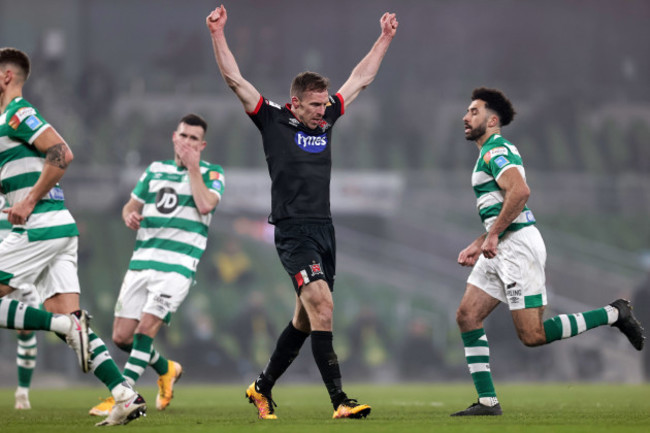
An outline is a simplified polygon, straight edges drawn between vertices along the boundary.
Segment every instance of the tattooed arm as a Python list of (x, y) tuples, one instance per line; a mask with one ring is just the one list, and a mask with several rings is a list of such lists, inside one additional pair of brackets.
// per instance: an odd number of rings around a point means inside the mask
[(15, 225), (21, 225), (25, 223), (32, 212), (37, 202), (41, 199), (57, 184), (64, 174), (69, 164), (73, 159), (72, 152), (61, 136), (51, 126), (41, 134), (34, 142), (34, 146), (41, 152), (45, 154), (45, 163), (39, 178), (25, 198), (10, 208), (3, 211), (8, 214), (8, 221)]

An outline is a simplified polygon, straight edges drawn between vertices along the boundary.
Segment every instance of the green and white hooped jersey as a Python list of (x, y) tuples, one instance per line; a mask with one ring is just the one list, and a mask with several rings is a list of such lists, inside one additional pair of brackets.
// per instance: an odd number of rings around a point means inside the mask
[[(504, 199), (504, 195), (497, 182), (502, 173), (509, 169), (518, 169), (525, 180), (525, 172), (521, 157), (516, 147), (510, 143), (498, 134), (494, 134), (483, 144), (472, 175), (472, 186), (477, 199), (477, 210), (487, 232), (496, 219), (501, 210)], [(529, 208), (525, 205), (522, 211), (506, 229), (506, 231), (515, 231), (527, 226), (535, 224), (535, 218)]]
[[(193, 278), (200, 258), (206, 248), (209, 225), (214, 211), (202, 216), (196, 207), (192, 194), (187, 170), (176, 165), (174, 160), (153, 162), (144, 172), (130, 196), (144, 204), (141, 225), (137, 232), (135, 248), (128, 269), (135, 270), (151, 269), (166, 272), (176, 272), (189, 278)], [(225, 184), (224, 172), (221, 166), (200, 161), (200, 169), (204, 182), (208, 188), (221, 199)]]
[[(9, 223), (7, 214), (0, 212), (0, 242), (2, 242), (8, 235), (11, 231), (13, 226)], [(0, 211), (6, 207), (6, 200), (4, 196), (0, 194)]]
[[(9, 103), (4, 113), (0, 114), (0, 185), (11, 207), (26, 197), (30, 190), (40, 177), (45, 161), (45, 155), (37, 150), (32, 143), (50, 126), (32, 105), (21, 97), (17, 97)], [(66, 237), (78, 236), (79, 233), (74, 219), (65, 206), (63, 192), (58, 183), (46, 196), (37, 203), (26, 224), (22, 226), (14, 226), (13, 231), (27, 231), (29, 241), (35, 241)]]

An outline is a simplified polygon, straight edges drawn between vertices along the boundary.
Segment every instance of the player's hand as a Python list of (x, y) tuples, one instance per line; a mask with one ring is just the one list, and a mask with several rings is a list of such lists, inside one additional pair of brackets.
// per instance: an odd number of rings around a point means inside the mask
[(174, 145), (175, 152), (179, 158), (183, 166), (188, 169), (198, 169), (200, 164), (200, 151), (186, 142), (175, 142)]
[(380, 23), (382, 30), (382, 34), (386, 35), (392, 38), (396, 34), (396, 30), (398, 26), (398, 22), (396, 18), (396, 13), (390, 13), (386, 12), (380, 19)]
[(225, 8), (222, 4), (209, 14), (206, 18), (206, 24), (211, 33), (214, 33), (219, 31), (223, 31), (227, 20), (227, 13)]
[(497, 255), (498, 235), (496, 234), (488, 234), (485, 239), (481, 247), (481, 250), (484, 256), (489, 259), (493, 258)]
[(470, 267), (475, 265), (478, 258), (482, 252), (480, 248), (475, 245), (473, 242), (472, 244), (460, 252), (457, 261), (462, 266), (466, 266)]
[(13, 225), (24, 225), (29, 217), (33, 211), (35, 204), (31, 204), (27, 199), (23, 199), (10, 208), (1, 210), (8, 215), (8, 221)]
[(128, 214), (125, 219), (125, 225), (129, 228), (133, 230), (137, 230), (140, 228), (141, 222), (144, 218), (141, 214), (135, 211), (133, 211)]

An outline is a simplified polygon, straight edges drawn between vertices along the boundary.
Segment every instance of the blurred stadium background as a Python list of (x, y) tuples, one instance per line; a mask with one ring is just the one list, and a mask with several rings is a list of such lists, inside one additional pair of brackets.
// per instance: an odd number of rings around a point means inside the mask
[[(457, 253), (481, 232), (469, 176), (476, 157), (475, 144), (464, 141), (461, 121), (474, 86), (499, 86), (512, 98), (519, 115), (503, 134), (521, 149), (532, 191), (530, 202), (548, 246), (549, 314), (589, 310), (623, 296), (631, 298), (647, 278), (650, 261), (650, 3), (644, 0), (448, 1), (332, 0), (328, 2), (236, 0), (228, 2), (227, 37), (244, 76), (266, 96), (282, 104), (288, 99), (289, 82), (296, 73), (310, 68), (331, 77), (334, 92), (379, 35), (378, 19), (385, 10), (397, 12), (400, 29), (375, 81), (336, 125), (332, 203), (338, 239), (338, 271), (335, 295), (335, 342), (346, 381), (469, 380), (454, 316), (469, 271), (456, 265)], [(259, 133), (218, 74), (204, 18), (218, 3), (206, 0), (0, 0), (0, 46), (15, 46), (31, 54), (34, 71), (25, 95), (65, 137), (77, 157), (62, 182), (68, 204), (81, 228), (79, 260), (83, 306), (93, 312), (95, 330), (110, 341), (112, 309), (132, 251), (134, 234), (121, 223), (120, 210), (148, 162), (172, 157), (171, 134), (181, 116), (194, 111), (209, 120), (208, 145), (203, 158), (226, 168), (227, 188), (211, 226), (211, 237), (192, 291), (172, 323), (156, 340), (162, 352), (184, 364), (186, 381), (247, 383), (260, 370), (293, 310), (292, 289), (272, 246), (272, 228), (265, 223), (270, 204), (269, 183)], [(643, 380), (642, 359), (616, 331), (602, 328), (571, 341), (529, 350), (519, 343), (504, 306), (486, 324), (496, 380), (568, 380), (634, 382)], [(95, 382), (78, 372), (69, 349), (50, 336), (41, 335), (34, 385)], [(15, 386), (15, 334), (3, 331), (0, 335), (0, 386)], [(283, 381), (313, 381), (320, 377), (305, 349)], [(120, 362), (126, 358), (109, 342), (112, 353)], [(59, 355), (71, 360), (62, 370)], [(189, 351), (198, 340), (201, 351)], [(151, 372), (142, 381), (155, 381)]]

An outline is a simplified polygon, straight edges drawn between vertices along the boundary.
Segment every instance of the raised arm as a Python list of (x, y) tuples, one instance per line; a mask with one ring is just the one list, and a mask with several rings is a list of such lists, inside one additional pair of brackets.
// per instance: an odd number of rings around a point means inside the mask
[(346, 107), (357, 97), (361, 90), (368, 86), (374, 79), (391, 42), (396, 33), (398, 22), (394, 13), (386, 13), (380, 18), (381, 34), (369, 52), (353, 70), (349, 78), (338, 91), (343, 98)]
[(211, 34), (212, 43), (215, 57), (222, 76), (227, 84), (235, 93), (242, 103), (247, 112), (252, 112), (256, 107), (260, 98), (260, 93), (256, 90), (254, 86), (243, 78), (233, 55), (228, 46), (224, 33), (224, 29), (227, 19), (227, 13), (225, 8), (222, 4), (209, 14), (206, 18), (206, 24)]

